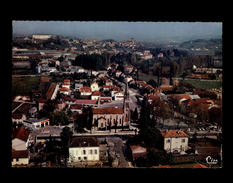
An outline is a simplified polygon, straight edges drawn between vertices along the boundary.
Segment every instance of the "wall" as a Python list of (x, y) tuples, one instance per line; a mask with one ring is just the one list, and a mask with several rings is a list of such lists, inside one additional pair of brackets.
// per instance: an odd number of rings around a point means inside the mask
[(26, 150), (27, 149), (26, 145), (26, 141), (25, 143), (24, 141), (17, 138), (16, 138), (12, 140), (12, 148), (16, 150)]
[[(94, 114), (93, 116), (93, 120), (92, 124), (94, 124), (95, 120), (96, 119), (102, 117), (104, 117), (106, 120), (107, 127), (108, 125), (109, 127), (108, 122), (108, 121), (110, 122), (111, 120), (111, 125), (112, 127), (115, 126), (114, 121), (115, 119), (118, 123), (117, 122), (117, 126), (122, 126), (123, 118), (123, 114)], [(103, 128), (104, 128), (106, 127), (104, 122)], [(100, 125), (102, 124), (98, 124), (98, 127), (102, 126)], [(121, 122), (120, 124), (120, 120), (121, 118)]]
[[(186, 137), (182, 137), (180, 138), (164, 138), (164, 149), (169, 152), (170, 152), (170, 149), (173, 153), (174, 150), (178, 150), (180, 153), (180, 149), (181, 145), (184, 149), (184, 151), (186, 151), (188, 147), (188, 138)], [(171, 142), (167, 143), (167, 140), (170, 139)], [(183, 144), (182, 139), (185, 139), (185, 141)]]
[(22, 165), (20, 164), (27, 165), (29, 162), (29, 158), (19, 158), (17, 162), (15, 158), (12, 160), (12, 166), (17, 165)]
[[(83, 158), (86, 157), (87, 157), (87, 161), (99, 161), (99, 147), (70, 147), (69, 150), (69, 162), (73, 161), (74, 162), (80, 161), (85, 159)], [(86, 154), (83, 154), (83, 150), (86, 150)], [(90, 154), (89, 150), (92, 150), (92, 154)], [(96, 153), (93, 151), (97, 150), (97, 154), (93, 154)], [(81, 160), (78, 160), (78, 157), (81, 157)]]

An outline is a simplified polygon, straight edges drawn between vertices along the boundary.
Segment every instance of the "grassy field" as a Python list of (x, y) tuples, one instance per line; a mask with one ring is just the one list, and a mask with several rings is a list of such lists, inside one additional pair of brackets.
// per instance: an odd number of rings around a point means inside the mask
[(150, 75), (140, 72), (139, 70), (139, 80), (143, 80), (147, 82), (148, 81), (151, 79), (155, 80), (157, 83), (157, 76), (153, 76), (152, 74), (148, 74)]
[(12, 77), (12, 94), (13, 96), (19, 94), (19, 95), (22, 94), (29, 94), (29, 93), (32, 89), (36, 89), (39, 85), (40, 81), (40, 77), (22, 77), (18, 78)]
[(222, 81), (218, 80), (197, 80), (189, 79), (185, 79), (185, 82), (192, 84), (195, 87), (201, 89), (207, 89), (218, 88), (222, 87)]

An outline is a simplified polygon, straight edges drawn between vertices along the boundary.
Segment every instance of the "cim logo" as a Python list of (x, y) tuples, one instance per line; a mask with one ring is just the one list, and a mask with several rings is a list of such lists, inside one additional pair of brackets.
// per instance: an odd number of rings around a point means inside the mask
[(209, 155), (206, 159), (206, 162), (209, 164), (217, 164), (218, 162), (218, 160), (216, 159), (214, 159), (210, 156)]

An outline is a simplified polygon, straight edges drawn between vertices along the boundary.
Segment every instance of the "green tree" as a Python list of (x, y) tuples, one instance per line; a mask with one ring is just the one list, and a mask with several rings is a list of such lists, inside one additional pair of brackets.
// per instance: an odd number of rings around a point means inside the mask
[(67, 166), (67, 158), (69, 157), (69, 153), (68, 149), (71, 142), (71, 141), (73, 134), (72, 130), (68, 127), (64, 127), (62, 130), (61, 134), (60, 134), (62, 146), (62, 152), (65, 158), (65, 166)]
[(66, 114), (65, 112), (53, 112), (55, 113), (50, 113), (49, 118), (50, 116), (50, 121), (51, 125), (68, 125), (69, 123), (69, 118)]
[(138, 120), (138, 113), (137, 106), (134, 111), (133, 113), (132, 111), (132, 115), (131, 118), (136, 121)]

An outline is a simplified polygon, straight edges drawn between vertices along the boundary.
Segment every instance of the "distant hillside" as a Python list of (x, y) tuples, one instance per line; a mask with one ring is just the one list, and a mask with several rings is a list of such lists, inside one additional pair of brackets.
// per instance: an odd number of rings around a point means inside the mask
[(179, 45), (179, 47), (189, 49), (193, 48), (197, 48), (204, 49), (204, 48), (211, 49), (221, 48), (222, 46), (222, 39), (207, 39), (209, 40), (203, 39), (195, 39), (197, 40), (192, 40), (184, 42)]

